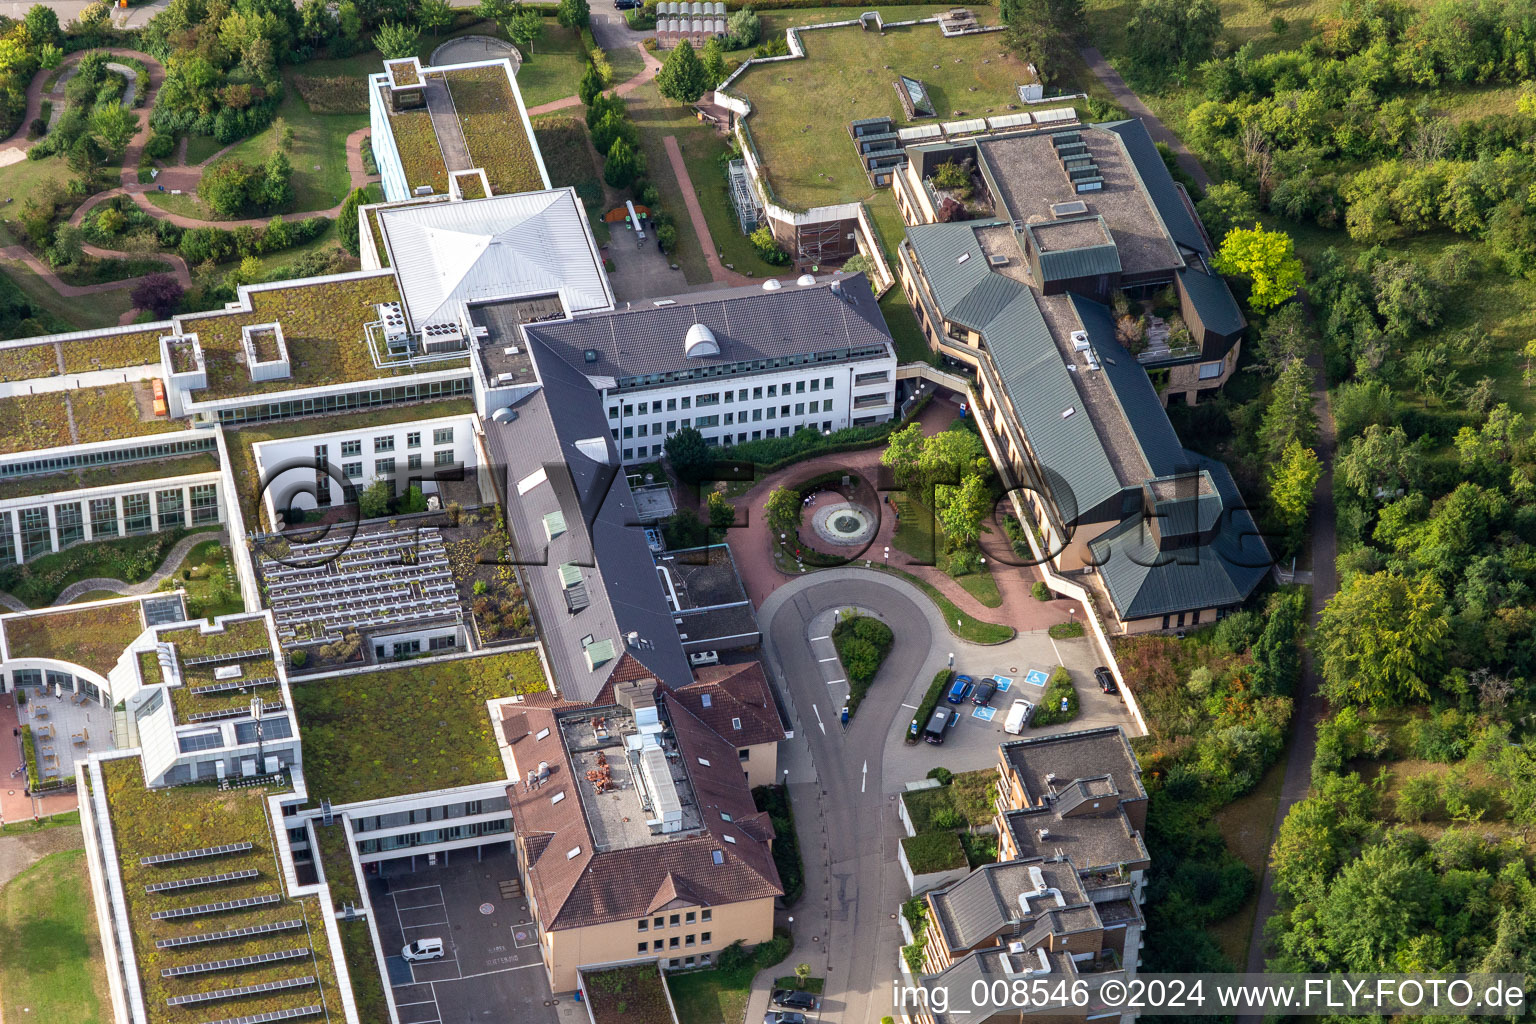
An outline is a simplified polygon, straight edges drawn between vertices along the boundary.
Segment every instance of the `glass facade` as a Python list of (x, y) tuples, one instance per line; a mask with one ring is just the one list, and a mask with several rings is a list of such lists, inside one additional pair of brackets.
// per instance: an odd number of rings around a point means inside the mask
[(89, 503), (93, 538), (100, 539), (116, 537), (118, 533), (118, 511), (116, 498), (105, 498), (103, 499), (91, 499)]
[(152, 532), (153, 526), (150, 504), (150, 496), (147, 492), (123, 497), (124, 534), (129, 536)]
[(111, 450), (89, 452), (23, 461), (11, 461), (0, 467), (0, 479), (6, 479), (118, 463), (157, 460), (216, 450), (216, 440), (210, 435), (175, 441), (141, 445)]
[(80, 502), (71, 502), (57, 505), (54, 511), (57, 523), (58, 538), (60, 548), (79, 542), (84, 539), (84, 521)]
[(27, 560), (52, 552), (51, 527), (48, 507), (21, 509), (20, 516), (21, 538), (23, 559)]
[(225, 425), (285, 419), (371, 407), (397, 404), (439, 397), (466, 395), (472, 393), (472, 379), (467, 375), (446, 381), (404, 385), (279, 402), (263, 403), (259, 402), (233, 409), (220, 409), (217, 414), (220, 423)]
[(179, 489), (157, 491), (156, 502), (159, 521), (159, 530), (182, 528), (185, 524), (185, 515), (183, 505), (183, 492)]
[(219, 519), (219, 510), (216, 484), (195, 485), (190, 488), (191, 520), (193, 526), (217, 523)]

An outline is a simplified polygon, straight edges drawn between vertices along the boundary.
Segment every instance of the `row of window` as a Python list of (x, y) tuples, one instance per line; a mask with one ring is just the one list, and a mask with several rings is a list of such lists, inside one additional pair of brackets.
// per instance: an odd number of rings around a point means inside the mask
[(165, 459), (215, 450), (218, 442), (210, 434), (182, 440), (115, 449), (56, 456), (34, 460), (9, 462), (0, 467), (0, 479), (56, 472), (107, 464)]
[[(376, 459), (374, 463), (374, 476), (388, 476), (396, 472), (397, 464), (395, 457)], [(343, 475), (349, 479), (361, 479), (363, 475), (363, 462), (344, 462), (342, 465)], [(452, 466), (455, 462), (455, 453), (452, 449), (434, 452), (434, 467)], [(418, 470), (422, 468), (422, 456), (418, 454), (410, 454), (407, 461), (407, 470)]]
[(890, 356), (890, 347), (883, 343), (878, 345), (857, 346), (815, 353), (803, 353), (788, 356), (731, 363), (717, 363), (658, 373), (619, 377), (616, 385), (620, 390), (715, 377), (754, 374), (777, 368), (874, 359)]
[[(660, 457), (664, 450), (664, 445), (659, 443), (652, 445), (642, 445), (637, 448), (627, 447), (622, 450), (622, 457), (625, 462), (633, 461), (637, 458)], [(759, 440), (764, 438), (789, 437), (799, 428), (791, 425), (778, 428), (768, 428), (764, 430), (754, 430), (750, 432), (750, 440)], [(705, 436), (705, 443), (709, 446), (740, 444), (746, 443), (749, 439), (748, 432), (739, 432), (734, 435)], [(854, 425), (864, 425), (869, 422), (873, 422), (874, 416), (854, 420)], [(824, 421), (820, 427), (824, 432), (832, 430), (832, 421)], [(815, 429), (815, 424), (805, 424), (805, 426)], [(661, 436), (659, 432), (652, 436)]]
[[(666, 411), (689, 410), (691, 401), (700, 407), (713, 406), (721, 403), (722, 393), (715, 392), (692, 396), (673, 397), (665, 400), (665, 410), (661, 399), (649, 402), (627, 403), (622, 406), (624, 416), (656, 414)], [(835, 377), (826, 378), (757, 386), (751, 389), (751, 400), (761, 400), (765, 397), (772, 398), (806, 393), (809, 383), (809, 391), (815, 393), (824, 386), (829, 391), (833, 389)], [(727, 390), (723, 392), (723, 402), (730, 405), (733, 401), (748, 402), (748, 389), (742, 388), (735, 391)], [(610, 420), (618, 419), (620, 406), (614, 405), (609, 407), (608, 413)], [(874, 375), (866, 374), (859, 376), (885, 379), (884, 371)]]
[[(184, 528), (189, 522), (183, 489), (178, 488), (130, 495), (70, 502), (18, 510), (15, 525), (19, 529), (21, 558), (24, 562), (85, 540), (85, 517), (88, 511), (92, 538), (97, 540)], [(208, 484), (189, 487), (190, 524), (195, 527), (219, 522), (217, 485)], [(0, 562), (16, 562), (17, 547), (11, 511), (0, 512)], [(52, 538), (57, 529), (57, 547)]]
[(504, 796), (489, 799), (465, 801), (373, 816), (353, 818), (353, 832), (359, 833), (452, 819), (509, 810), (509, 800)]
[(445, 381), (437, 381), (262, 404), (258, 404), (218, 410), (219, 423), (226, 425), (247, 422), (260, 422), (387, 405), (441, 397), (470, 394), (473, 380), (465, 376)]
[(712, 909), (705, 908), (700, 911), (688, 911), (684, 913), (675, 913), (639, 919), (638, 924), (638, 931), (643, 932), (653, 929), (661, 929), (665, 927), (678, 927), (685, 924), (690, 925), (700, 920), (706, 924), (712, 921)]
[[(378, 436), (373, 439), (373, 452), (378, 453), (393, 452), (396, 447), (396, 437), (392, 435)], [(433, 429), (433, 445), (451, 445), (454, 440), (454, 427)], [(341, 442), (341, 456), (346, 457), (360, 455), (362, 450), (362, 439), (349, 439)], [(410, 450), (421, 447), (423, 434), (419, 431), (409, 431), (406, 436), (406, 445)], [(326, 456), (326, 445), (316, 446), (316, 454), (322, 458)]]
[(363, 855), (410, 848), (511, 832), (511, 822), (509, 817), (492, 821), (477, 822), (401, 835), (362, 840), (358, 844), (359, 852)]
[[(728, 412), (721, 414), (713, 414), (694, 417), (623, 426), (621, 434), (618, 428), (611, 428), (611, 434), (615, 440), (651, 436), (664, 437), (691, 426), (700, 429), (749, 422), (747, 410), (740, 413)], [(786, 418), (829, 413), (833, 411), (833, 400), (802, 402), (776, 407), (751, 409), (750, 422), (774, 421), (781, 417)], [(888, 401), (882, 396), (873, 396), (879, 405)]]
[(637, 942), (637, 952), (641, 954), (668, 949), (691, 948), (697, 945), (708, 945), (712, 943), (712, 932), (705, 931), (696, 936), (692, 933), (685, 936), (672, 936), (669, 940), (656, 939), (649, 942), (643, 941)]

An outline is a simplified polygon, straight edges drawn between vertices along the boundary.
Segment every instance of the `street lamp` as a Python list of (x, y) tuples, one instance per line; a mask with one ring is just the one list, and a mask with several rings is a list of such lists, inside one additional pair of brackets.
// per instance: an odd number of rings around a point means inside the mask
[(264, 773), (263, 744), (263, 717), (264, 709), (261, 697), (253, 696), (251, 700), (251, 713), (256, 725), (256, 735), (258, 748), (257, 767), (258, 773)]

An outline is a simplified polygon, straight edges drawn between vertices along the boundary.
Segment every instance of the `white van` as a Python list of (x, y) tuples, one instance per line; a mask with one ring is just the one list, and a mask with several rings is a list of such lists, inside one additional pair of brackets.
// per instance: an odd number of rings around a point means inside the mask
[(443, 939), (434, 937), (418, 940), (403, 947), (401, 955), (408, 962), (438, 959), (445, 955)]
[(1015, 735), (1021, 734), (1033, 710), (1033, 705), (1025, 700), (1015, 700), (1010, 709), (1004, 723), (1005, 732)]

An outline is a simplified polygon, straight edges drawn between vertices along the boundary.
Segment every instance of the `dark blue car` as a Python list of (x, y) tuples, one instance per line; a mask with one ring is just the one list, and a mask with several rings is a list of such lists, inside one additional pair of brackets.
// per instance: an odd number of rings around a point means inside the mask
[(958, 675), (947, 694), (946, 700), (951, 704), (962, 704), (972, 690), (974, 683), (973, 679), (966, 675)]

